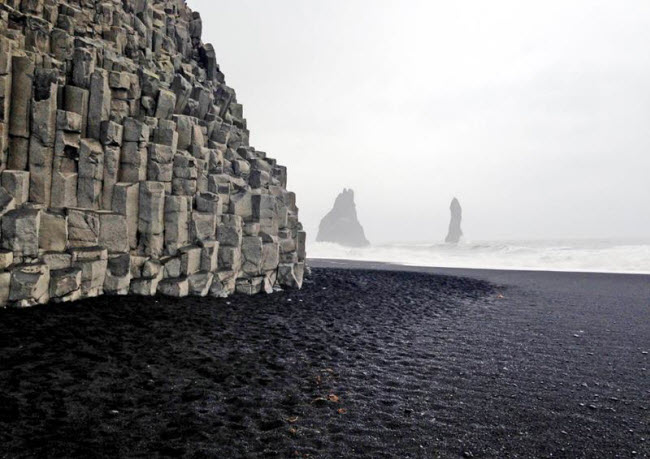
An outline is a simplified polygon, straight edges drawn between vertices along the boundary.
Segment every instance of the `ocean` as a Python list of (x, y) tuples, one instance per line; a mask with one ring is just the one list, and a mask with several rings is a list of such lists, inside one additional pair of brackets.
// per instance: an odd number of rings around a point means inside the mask
[(308, 258), (321, 258), (384, 262), (416, 266), (463, 268), (562, 271), (625, 273), (650, 273), (650, 240), (575, 240), (525, 241), (465, 241), (456, 246), (442, 243), (398, 243), (371, 245), (365, 248), (347, 248), (336, 244), (311, 241), (308, 245)]

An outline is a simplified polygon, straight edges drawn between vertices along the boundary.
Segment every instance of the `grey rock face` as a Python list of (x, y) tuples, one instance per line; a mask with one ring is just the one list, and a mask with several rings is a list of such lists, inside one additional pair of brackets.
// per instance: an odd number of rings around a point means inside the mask
[(456, 198), (453, 198), (450, 207), (451, 217), (448, 234), (445, 240), (446, 243), (457, 244), (460, 240), (463, 235), (461, 228), (462, 214), (462, 209), (459, 202)]
[(301, 288), (307, 240), (300, 223), (294, 194), (286, 190), (287, 168), (251, 146), (243, 109), (219, 68), (213, 46), (201, 43), (202, 19), (180, 0), (102, 0), (86, 1), (0, 0), (0, 306), (29, 306), (49, 301), (66, 302), (104, 294), (227, 296), (237, 291), (248, 294), (271, 291), (278, 286)]
[[(331, 242), (350, 247), (361, 247), (369, 245), (362, 227), (358, 220), (354, 198), (354, 191), (351, 189), (344, 189), (342, 193), (337, 196), (333, 209), (321, 220), (317, 237), (317, 241), (322, 242)], [(285, 267), (282, 271), (286, 272)]]

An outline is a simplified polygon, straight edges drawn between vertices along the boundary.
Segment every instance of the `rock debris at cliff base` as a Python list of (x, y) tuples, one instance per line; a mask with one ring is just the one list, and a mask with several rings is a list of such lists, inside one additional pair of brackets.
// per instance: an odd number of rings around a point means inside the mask
[(6, 0), (0, 6), (0, 305), (26, 306), (53, 301), (61, 302), (107, 294), (226, 296), (236, 291), (249, 294), (272, 290), (276, 286), (301, 287), (304, 269), (305, 241), (294, 194), (286, 190), (287, 169), (249, 145), (249, 132), (234, 90), (226, 85), (211, 45), (201, 43), (202, 19), (181, 0), (66, 1)]

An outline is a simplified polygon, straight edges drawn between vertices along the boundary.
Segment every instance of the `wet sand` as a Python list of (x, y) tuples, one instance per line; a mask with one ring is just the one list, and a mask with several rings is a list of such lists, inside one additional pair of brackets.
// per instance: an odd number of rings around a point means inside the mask
[(644, 457), (650, 456), (650, 276), (409, 268), (378, 264), (313, 260), (314, 271), (303, 290), (250, 298), (238, 296), (228, 299), (100, 298), (71, 305), (0, 311), (0, 457), (145, 457), (168, 456), (211, 457)]

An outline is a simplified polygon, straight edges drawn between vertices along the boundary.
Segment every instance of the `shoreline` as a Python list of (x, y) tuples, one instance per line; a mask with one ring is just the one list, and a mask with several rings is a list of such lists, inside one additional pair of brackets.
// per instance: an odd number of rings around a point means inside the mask
[(511, 273), (524, 273), (577, 274), (612, 275), (635, 276), (646, 276), (650, 278), (650, 272), (632, 271), (610, 271), (588, 270), (572, 270), (537, 268), (525, 267), (519, 268), (479, 267), (456, 267), (434, 266), (379, 261), (361, 260), (338, 258), (308, 258), (307, 262), (311, 267), (353, 269), (369, 269), (403, 271), (437, 273), (452, 274), (457, 271), (460, 275), (473, 272), (480, 273), (488, 272)]

